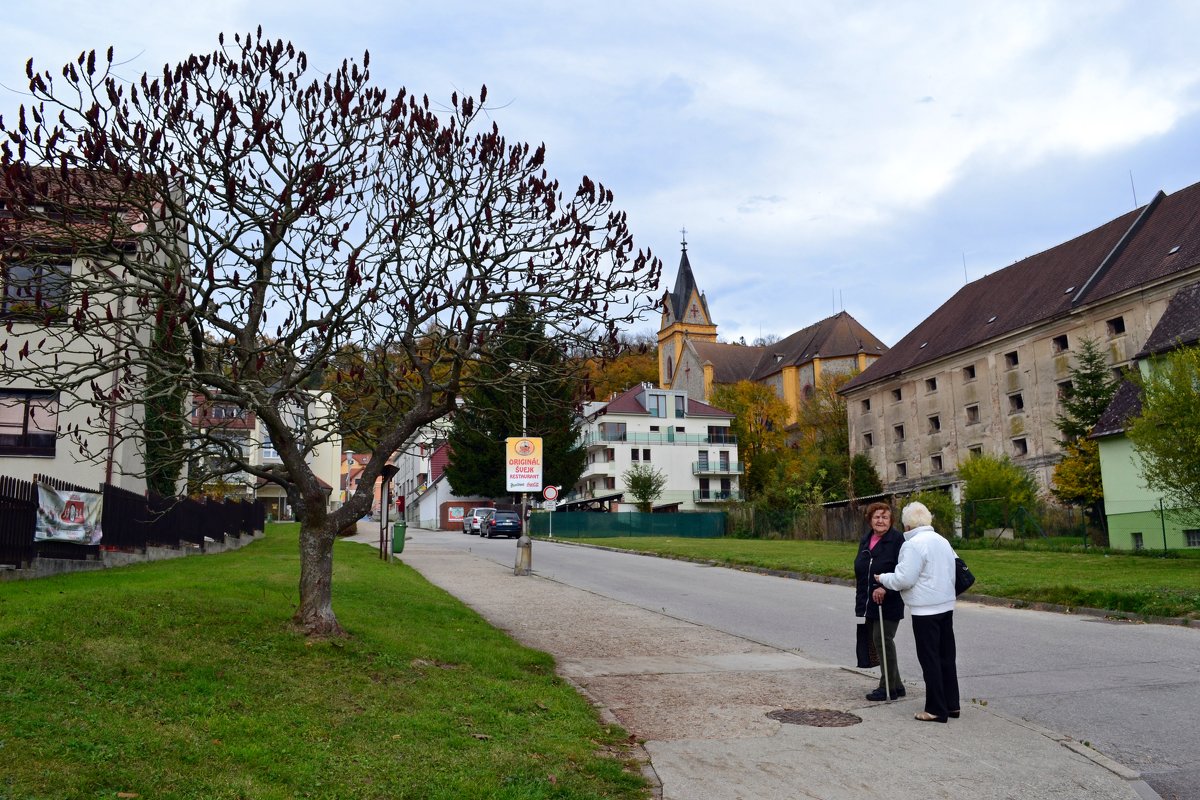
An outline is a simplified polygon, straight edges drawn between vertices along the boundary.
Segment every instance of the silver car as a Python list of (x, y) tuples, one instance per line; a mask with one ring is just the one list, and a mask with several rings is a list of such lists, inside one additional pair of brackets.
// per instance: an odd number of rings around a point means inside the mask
[(474, 535), (482, 535), (483, 521), (495, 513), (495, 508), (477, 508), (472, 510), (468, 516), (464, 518), (464, 533), (468, 533)]

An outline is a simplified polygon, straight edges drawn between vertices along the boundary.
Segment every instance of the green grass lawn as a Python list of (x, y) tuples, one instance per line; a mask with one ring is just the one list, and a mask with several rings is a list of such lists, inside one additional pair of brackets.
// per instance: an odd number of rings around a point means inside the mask
[[(1200, 620), (1200, 558), (1178, 553), (1169, 558), (1098, 551), (1078, 552), (1059, 549), (1032, 549), (956, 543), (956, 548), (978, 578), (970, 593), (1027, 601), (1106, 609), (1148, 616), (1181, 617)], [(621, 537), (570, 540), (737, 566), (746, 566), (852, 580), (852, 566), (857, 547), (856, 543), (796, 540), (712, 539), (665, 537)]]
[(520, 646), (408, 567), (379, 561), (373, 549), (352, 542), (335, 545), (334, 607), (349, 639), (310, 642), (287, 626), (297, 600), (298, 562), (296, 525), (269, 525), (266, 538), (239, 551), (38, 580), (0, 583), (0, 800), (140, 797), (267, 800), (289, 798), (398, 798), (460, 800), (464, 798), (646, 798), (645, 781), (630, 762), (623, 730), (602, 726), (589, 704), (555, 675), (550, 656)]

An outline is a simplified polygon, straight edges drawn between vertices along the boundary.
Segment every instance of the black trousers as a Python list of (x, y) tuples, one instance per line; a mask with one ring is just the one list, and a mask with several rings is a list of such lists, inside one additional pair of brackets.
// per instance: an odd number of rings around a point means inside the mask
[(953, 610), (935, 615), (911, 615), (916, 651), (922, 671), (926, 689), (925, 711), (942, 719), (947, 718), (948, 712), (961, 710), (956, 667), (956, 648), (953, 627)]

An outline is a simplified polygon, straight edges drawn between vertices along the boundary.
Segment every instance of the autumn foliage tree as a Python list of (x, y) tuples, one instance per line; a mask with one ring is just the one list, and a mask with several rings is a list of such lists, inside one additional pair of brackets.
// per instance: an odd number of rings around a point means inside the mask
[[(472, 379), (514, 296), (528, 298), (550, 336), (573, 353), (611, 346), (617, 328), (651, 309), (661, 265), (637, 249), (610, 190), (586, 177), (566, 190), (544, 168), (545, 146), (507, 141), (485, 113), (486, 87), (475, 97), (454, 93), (443, 107), (401, 88), (394, 94), (371, 80), (368, 53), (328, 71), (311, 71), (306, 55), (290, 43), (264, 38), (261, 29), (128, 82), (115, 72), (113, 53), (86, 52), (54, 73), (27, 66), (29, 101), (0, 124), (2, 164), (13, 217), (31, 220), (27, 227), (0, 230), (0, 247), (26, 246), (25, 258), (60, 259), (64, 249), (81, 255), (70, 274), (65, 318), (8, 345), (0, 375), (56, 389), (96, 409), (87, 425), (103, 427), (109, 408), (141, 404), (149, 371), (162, 384), (255, 414), (283, 463), (265, 466), (250, 453), (226, 452), (228, 467), (282, 487), (301, 524), (298, 626), (312, 635), (341, 632), (332, 604), (334, 537), (370, 510), (372, 488), (389, 458), (416, 429), (446, 414)], [(354, 427), (371, 446), (358, 491), (334, 511), (306, 458), (342, 424), (335, 418), (312, 418), (306, 392), (323, 378), (368, 398)], [(166, 357), (145, 333), (164, 321), (163, 341), (186, 331), (186, 351)], [(352, 345), (364, 357), (340, 369), (333, 357)], [(145, 436), (131, 425), (121, 436)], [(188, 447), (216, 446), (190, 439)]]
[(711, 400), (713, 406), (735, 414), (731, 427), (738, 439), (739, 458), (745, 465), (745, 479), (743, 485), (748, 495), (752, 497), (766, 486), (776, 468), (780, 453), (786, 449), (788, 415), (789, 411), (787, 404), (777, 396), (771, 387), (751, 381), (740, 381), (735, 383), (714, 387)]

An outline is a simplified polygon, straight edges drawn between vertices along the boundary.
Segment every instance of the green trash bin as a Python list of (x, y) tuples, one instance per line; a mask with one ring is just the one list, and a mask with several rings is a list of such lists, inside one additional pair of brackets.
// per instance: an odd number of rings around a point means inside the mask
[(393, 523), (392, 540), (392, 554), (398, 554), (403, 552), (406, 529), (406, 523), (403, 521)]

